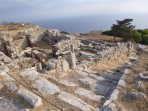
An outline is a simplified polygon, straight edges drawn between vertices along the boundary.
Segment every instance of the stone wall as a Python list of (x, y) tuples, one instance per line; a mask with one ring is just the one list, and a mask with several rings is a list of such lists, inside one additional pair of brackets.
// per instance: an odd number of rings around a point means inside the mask
[[(102, 50), (98, 52), (97, 53), (95, 59), (96, 62), (99, 63), (107, 63), (109, 61), (113, 60), (117, 60), (120, 56), (125, 55), (125, 56), (129, 56), (133, 49), (132, 47), (133, 47), (131, 43), (116, 43), (115, 42), (114, 46), (106, 48), (106, 50)], [(130, 46), (127, 45), (129, 44)]]
[(4, 52), (7, 56), (14, 58), (12, 57), (16, 56), (27, 47), (32, 47), (36, 46), (36, 45), (40, 40), (40, 39), (44, 34), (44, 30), (41, 28), (37, 26), (35, 26), (35, 27), (27, 29), (19, 30), (8, 31), (4, 31), (0, 32), (0, 51)]
[(49, 41), (49, 44), (54, 44), (62, 40), (68, 40), (72, 38), (73, 39), (76, 37), (74, 35), (64, 34), (59, 31), (61, 30), (55, 29), (49, 29), (51, 30), (46, 30), (44, 33), (44, 37), (43, 35), (42, 40), (46, 40)]
[(84, 39), (86, 40), (82, 40), (81, 50), (80, 54), (77, 58), (80, 64), (79, 64), (81, 67), (81, 62), (84, 61), (87, 67), (88, 67), (92, 66), (92, 62), (95, 63), (93, 66), (96, 64), (106, 64), (110, 61), (119, 59), (121, 56), (126, 55), (124, 56), (129, 56), (133, 49), (133, 46), (131, 42), (123, 43), (116, 43), (103, 41), (97, 40), (92, 40)]
[(76, 50), (79, 50), (81, 44), (80, 40), (75, 39), (72, 39), (68, 40), (63, 40), (54, 45), (53, 46), (53, 53), (54, 51), (55, 55), (66, 54), (71, 51), (74, 50), (72, 51)]

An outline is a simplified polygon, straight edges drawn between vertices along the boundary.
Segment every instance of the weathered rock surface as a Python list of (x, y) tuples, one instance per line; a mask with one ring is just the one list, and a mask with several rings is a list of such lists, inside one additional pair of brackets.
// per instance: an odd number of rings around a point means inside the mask
[(38, 106), (42, 105), (42, 101), (40, 97), (30, 92), (25, 89), (19, 89), (17, 93), (23, 98), (31, 105), (34, 107), (38, 107)]
[(37, 89), (38, 91), (44, 95), (52, 94), (51, 95), (61, 92), (60, 91), (60, 89), (54, 84), (50, 82), (46, 79), (45, 78), (41, 78), (37, 80), (33, 83), (33, 87)]
[(139, 74), (139, 78), (143, 80), (148, 80), (148, 70), (147, 72), (141, 73)]
[(147, 98), (145, 94), (144, 93), (132, 92), (129, 94), (129, 97), (133, 100), (142, 100), (146, 98)]
[(5, 62), (3, 63), (8, 63), (12, 62), (10, 58), (5, 55), (4, 53), (0, 51), (0, 61)]
[(61, 80), (58, 82), (66, 86), (70, 87), (74, 87), (79, 86), (77, 84), (70, 82), (66, 80)]
[(131, 70), (129, 69), (125, 69), (124, 72), (124, 74), (130, 74), (131, 72)]
[(147, 47), (146, 45), (138, 44), (137, 43), (137, 48), (136, 46), (137, 51), (145, 50)]
[(75, 72), (83, 76), (88, 76), (88, 73), (87, 72), (79, 71), (81, 70), (76, 70)]
[(76, 93), (83, 97), (87, 98), (91, 100), (99, 102), (103, 97), (104, 96), (97, 95), (90, 91), (83, 88), (79, 88), (74, 92)]
[(94, 84), (93, 89), (96, 94), (99, 94), (104, 96), (108, 94), (110, 90), (110, 88), (109, 87), (98, 84)]
[(20, 75), (25, 79), (31, 81), (38, 80), (36, 79), (40, 78), (39, 74), (38, 73), (35, 69), (36, 68), (27, 68), (29, 69), (25, 69), (25, 70), (20, 72)]
[(101, 111), (117, 111), (116, 106), (114, 103), (111, 103), (103, 107)]
[(59, 95), (58, 96), (59, 98), (65, 102), (67, 102), (67, 103), (76, 107), (82, 110), (83, 111), (91, 111), (90, 106), (82, 100), (78, 98), (71, 94), (64, 92), (63, 92)]
[(18, 86), (13, 83), (12, 81), (4, 81), (4, 83), (3, 83), (6, 88), (12, 92), (16, 92), (18, 90)]
[(8, 71), (9, 73), (9, 68), (6, 66), (0, 66), (0, 75), (6, 75), (7, 73)]
[(110, 100), (116, 100), (117, 99), (119, 94), (119, 90), (117, 89), (115, 89), (112, 93), (109, 99)]
[(144, 90), (144, 85), (142, 81), (137, 81), (135, 85), (135, 89), (140, 90), (138, 91)]
[(74, 52), (69, 52), (67, 56), (67, 60), (71, 69), (76, 69), (76, 57)]
[(92, 82), (90, 80), (84, 79), (79, 79), (79, 81), (81, 84), (88, 85), (92, 85)]
[(66, 72), (69, 70), (69, 63), (65, 60), (63, 60), (62, 63), (62, 69), (65, 73)]

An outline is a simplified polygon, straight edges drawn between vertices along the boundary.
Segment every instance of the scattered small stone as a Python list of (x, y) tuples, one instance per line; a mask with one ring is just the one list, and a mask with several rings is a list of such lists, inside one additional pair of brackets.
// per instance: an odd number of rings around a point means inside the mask
[(136, 46), (137, 51), (140, 51), (146, 49), (148, 47), (145, 45), (137, 44), (137, 48)]
[(28, 109), (22, 109), (22, 111), (31, 111)]
[(130, 74), (131, 72), (131, 70), (129, 69), (125, 69), (124, 72), (124, 74)]
[(85, 85), (92, 85), (92, 82), (86, 79), (79, 79), (79, 82)]
[(114, 103), (111, 103), (105, 106), (103, 106), (102, 111), (117, 111), (116, 106)]
[(47, 68), (48, 66), (49, 70), (52, 70), (56, 68), (56, 67), (55, 63), (49, 62)]
[(146, 95), (144, 93), (132, 92), (129, 94), (129, 97), (133, 100), (142, 100), (146, 98)]
[(144, 89), (144, 85), (142, 81), (137, 81), (135, 85), (135, 89), (140, 90), (138, 91), (142, 91)]
[(132, 62), (129, 61), (127, 64), (129, 67), (132, 66)]
[(0, 100), (4, 99), (2, 98), (4, 97), (0, 97)]
[(148, 80), (148, 72), (143, 72), (145, 73), (140, 73), (139, 76), (140, 79), (144, 80)]
[(137, 61), (138, 57), (136, 56), (131, 56), (130, 59), (131, 62)]

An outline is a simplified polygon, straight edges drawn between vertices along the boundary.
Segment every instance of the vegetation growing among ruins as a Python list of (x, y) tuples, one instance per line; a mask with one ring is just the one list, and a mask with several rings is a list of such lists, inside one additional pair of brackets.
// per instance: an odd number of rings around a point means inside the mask
[(107, 35), (111, 36), (125, 38), (123, 39), (127, 41), (128, 40), (133, 41), (137, 43), (139, 43), (148, 44), (146, 35), (148, 34), (148, 29), (135, 29), (135, 26), (130, 23), (134, 20), (132, 19), (125, 19), (120, 21), (118, 20), (117, 19), (117, 24), (113, 24), (111, 28), (111, 30), (103, 31), (102, 33), (103, 35)]

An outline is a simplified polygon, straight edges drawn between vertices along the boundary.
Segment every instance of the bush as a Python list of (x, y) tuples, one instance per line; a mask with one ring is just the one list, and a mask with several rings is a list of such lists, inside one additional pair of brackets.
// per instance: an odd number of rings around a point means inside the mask
[(143, 35), (141, 36), (146, 35), (148, 35), (148, 29), (143, 29), (145, 30), (140, 29), (136, 30)]
[(133, 30), (133, 32), (132, 36), (133, 40), (137, 43), (140, 43), (142, 39), (142, 37), (141, 32), (140, 34), (137, 30)]
[(142, 43), (146, 45), (148, 45), (148, 35), (144, 35), (142, 38)]
[(113, 35), (113, 34), (112, 30), (108, 30), (103, 32), (102, 31), (102, 35), (114, 36)]

